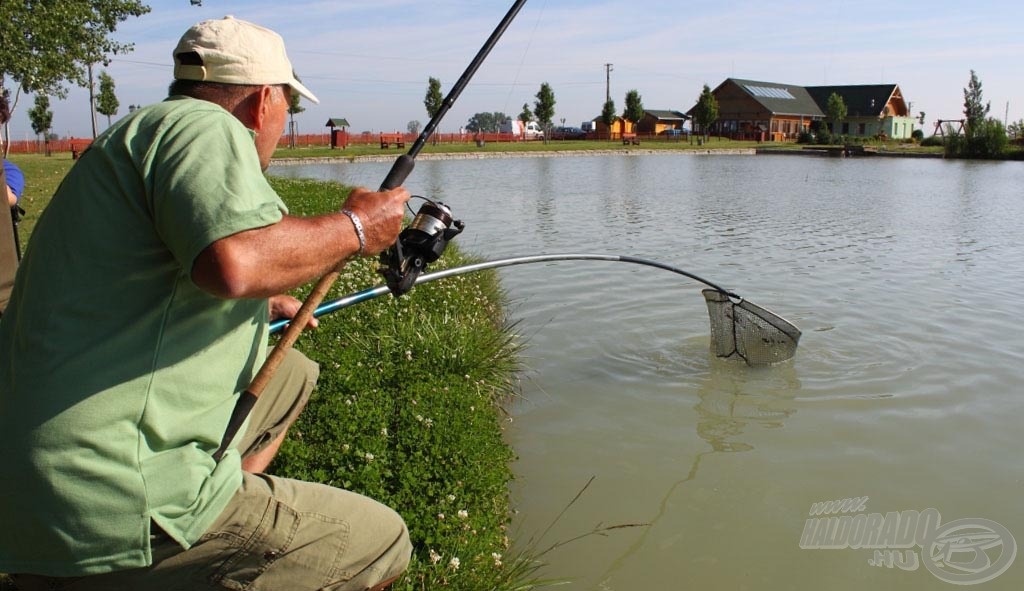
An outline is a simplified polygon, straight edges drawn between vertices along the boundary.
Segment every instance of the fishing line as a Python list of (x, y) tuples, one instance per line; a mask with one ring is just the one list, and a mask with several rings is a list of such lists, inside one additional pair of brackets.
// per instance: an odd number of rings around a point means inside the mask
[(527, 56), (542, 18), (544, 11), (546, 7), (547, 1), (542, 3), (537, 19), (529, 37), (519, 65), (517, 69), (511, 86), (504, 105), (502, 109), (503, 114), (508, 112), (508, 105), (517, 86)]

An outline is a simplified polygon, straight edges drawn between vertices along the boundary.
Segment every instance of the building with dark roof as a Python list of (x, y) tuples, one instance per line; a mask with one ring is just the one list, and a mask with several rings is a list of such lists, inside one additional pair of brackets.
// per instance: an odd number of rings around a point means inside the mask
[[(812, 122), (827, 120), (827, 102), (832, 93), (836, 93), (843, 98), (848, 110), (847, 118), (840, 122), (837, 132), (847, 136), (868, 137), (910, 138), (914, 128), (915, 119), (910, 117), (899, 87), (895, 84), (805, 87), (797, 85), (728, 78), (712, 91), (718, 103), (719, 117), (708, 132), (713, 134), (739, 139), (754, 139), (776, 141), (794, 141), (801, 132), (810, 130)], [(694, 113), (695, 106), (686, 113), (691, 117)]]
[(638, 123), (636, 131), (639, 133), (645, 133), (655, 135), (670, 133), (682, 132), (686, 123), (691, 117), (678, 111), (670, 110), (656, 110), (650, 109), (645, 111), (644, 116)]
[(848, 136), (863, 137), (871, 137), (884, 136), (888, 138), (906, 139), (911, 137), (916, 119), (910, 116), (908, 105), (904, 100), (900, 88), (895, 84), (872, 85), (818, 86), (805, 87), (808, 92), (826, 114), (829, 97), (834, 93), (840, 96), (847, 108), (847, 116), (833, 132)]

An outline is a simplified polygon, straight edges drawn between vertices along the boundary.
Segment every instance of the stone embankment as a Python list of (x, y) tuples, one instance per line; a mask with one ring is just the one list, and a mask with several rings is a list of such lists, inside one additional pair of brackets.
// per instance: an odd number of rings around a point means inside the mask
[[(720, 155), (724, 154), (741, 155), (753, 155), (757, 152), (753, 147), (743, 149), (698, 149), (676, 150), (635, 149), (619, 150), (567, 150), (563, 151), (483, 152), (443, 153), (421, 153), (417, 155), (417, 160), (464, 160), (510, 158), (567, 157), (621, 155), (631, 156), (676, 154), (683, 155)], [(300, 164), (336, 162), (392, 162), (397, 155), (393, 154), (350, 156), (299, 158), (276, 158), (272, 160), (273, 164)]]

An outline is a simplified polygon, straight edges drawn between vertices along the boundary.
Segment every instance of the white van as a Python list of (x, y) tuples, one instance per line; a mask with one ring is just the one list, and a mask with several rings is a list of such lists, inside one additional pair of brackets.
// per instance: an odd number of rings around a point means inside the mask
[(543, 131), (537, 122), (531, 121), (523, 125), (522, 121), (515, 119), (511, 119), (500, 124), (499, 133), (504, 133), (513, 134), (522, 138), (528, 139), (539, 139), (543, 138)]

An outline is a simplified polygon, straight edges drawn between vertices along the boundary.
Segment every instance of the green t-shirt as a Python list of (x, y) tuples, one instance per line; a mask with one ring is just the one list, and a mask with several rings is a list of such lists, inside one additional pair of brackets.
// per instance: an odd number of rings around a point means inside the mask
[(100, 573), (151, 564), (149, 537), (151, 519), (186, 548), (197, 540), (224, 508), (242, 480), (238, 451), (229, 450), (218, 464), (212, 459), (239, 393), (246, 388), (263, 359), (267, 332), (267, 302), (261, 299), (221, 300), (199, 289), (189, 278), (194, 260), (205, 247), (222, 237), (278, 222), (287, 209), (263, 177), (251, 131), (217, 104), (178, 96), (125, 117), (92, 143), (68, 174), (38, 222), (22, 262), (8, 309), (0, 320), (0, 470), (0, 572), (27, 572), (64, 576)]

